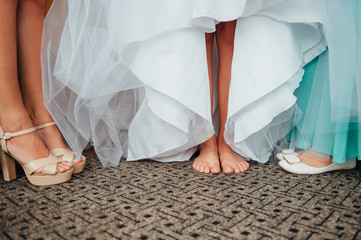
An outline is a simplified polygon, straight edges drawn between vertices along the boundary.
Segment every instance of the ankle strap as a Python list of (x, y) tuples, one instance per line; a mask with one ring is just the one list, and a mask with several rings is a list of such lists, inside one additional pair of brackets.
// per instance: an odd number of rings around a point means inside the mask
[(7, 140), (13, 138), (11, 137), (15, 137), (31, 133), (36, 131), (36, 128), (34, 127), (31, 128), (12, 133), (4, 133), (1, 128), (0, 133), (0, 139), (2, 139)]
[(47, 127), (56, 125), (55, 122), (49, 122), (51, 123), (46, 123), (35, 127), (36, 130), (39, 130)]
[(7, 152), (6, 140), (11, 139), (13, 137), (15, 137), (31, 133), (36, 131), (35, 127), (24, 130), (12, 133), (4, 133), (4, 132), (0, 126), (0, 144), (3, 151)]

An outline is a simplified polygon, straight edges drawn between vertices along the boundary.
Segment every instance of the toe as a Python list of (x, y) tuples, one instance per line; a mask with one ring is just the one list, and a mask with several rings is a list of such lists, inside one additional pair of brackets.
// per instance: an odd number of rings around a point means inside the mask
[(74, 155), (75, 159), (74, 157), (73, 159), (75, 163), (79, 163), (83, 161), (81, 157), (76, 157), (78, 156)]
[(240, 172), (245, 172), (246, 170), (246, 168), (244, 164), (243, 163), (239, 163), (238, 166)]
[(241, 172), (242, 168), (240, 166), (236, 166), (234, 169), (234, 173), (238, 174), (239, 173)]
[(248, 162), (244, 161), (240, 161), (242, 162), (238, 162), (240, 163), (238, 164), (241, 171), (241, 172), (245, 172), (249, 167), (249, 166)]
[(212, 163), (209, 168), (210, 168), (210, 172), (213, 173), (219, 173), (221, 169), (220, 168), (220, 164), (218, 158), (217, 161)]
[(62, 161), (61, 164), (65, 166), (69, 166), (70, 168), (74, 166), (74, 162), (72, 161)]
[(248, 170), (249, 166), (250, 166), (248, 162), (244, 162), (246, 163), (243, 163), (243, 168), (246, 170), (244, 171)]
[(59, 163), (58, 165), (58, 169), (59, 167), (62, 173), (64, 169), (64, 171), (66, 171), (70, 170), (72, 167), (73, 166), (69, 166), (68, 163), (64, 164), (65, 163)]
[(223, 172), (228, 174), (233, 173), (233, 168), (230, 166), (226, 166), (223, 168)]
[(211, 169), (211, 173), (220, 173), (220, 168), (218, 167), (214, 167)]
[(196, 170), (198, 170), (198, 165), (195, 161), (192, 165), (192, 167)]
[(63, 166), (58, 166), (58, 169), (60, 173), (62, 173), (66, 171), (65, 167)]

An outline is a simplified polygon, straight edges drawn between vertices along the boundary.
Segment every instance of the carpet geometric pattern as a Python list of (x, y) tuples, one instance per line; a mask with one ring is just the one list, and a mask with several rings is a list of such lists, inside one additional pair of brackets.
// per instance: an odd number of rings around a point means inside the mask
[(246, 173), (226, 175), (222, 173), (215, 175), (198, 173), (191, 168), (192, 162), (161, 163), (150, 161), (127, 162), (122, 160), (118, 167), (102, 167), (93, 150), (85, 151), (88, 161), (83, 173), (73, 176), (71, 181), (63, 184), (45, 187), (31, 186), (20, 169), (17, 179), (11, 182), (4, 182), (0, 174), (0, 239), (180, 239), (361, 239), (361, 171), (359, 165), (356, 170), (334, 172), (311, 176), (293, 175), (281, 170), (274, 161), (266, 164), (251, 163), (250, 169)]

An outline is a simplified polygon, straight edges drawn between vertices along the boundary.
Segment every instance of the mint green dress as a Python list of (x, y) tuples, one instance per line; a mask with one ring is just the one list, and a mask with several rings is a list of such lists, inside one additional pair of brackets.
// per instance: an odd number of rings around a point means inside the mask
[(312, 149), (323, 154), (333, 156), (333, 162), (340, 163), (344, 163), (348, 158), (355, 157), (361, 160), (361, 124), (359, 119), (351, 119), (351, 115), (349, 119), (342, 120), (340, 119), (333, 121), (331, 116), (331, 112), (333, 108), (331, 102), (329, 74), (319, 76), (320, 72), (324, 73), (328, 73), (328, 64), (329, 54), (328, 50), (305, 66), (305, 73), (297, 93), (298, 99), (297, 104), (302, 114), (298, 123), (289, 136), (291, 140), (291, 145), (295, 145), (298, 148), (308, 150)]
[(333, 163), (343, 163), (349, 158), (353, 157), (361, 159), (361, 1), (355, 0), (342, 1), (335, 0), (326, 2), (322, 20), (328, 45), (328, 49), (306, 66), (304, 76), (296, 93), (298, 112), (294, 117), (295, 126), (288, 136), (289, 147), (298, 149), (311, 150), (333, 157)]

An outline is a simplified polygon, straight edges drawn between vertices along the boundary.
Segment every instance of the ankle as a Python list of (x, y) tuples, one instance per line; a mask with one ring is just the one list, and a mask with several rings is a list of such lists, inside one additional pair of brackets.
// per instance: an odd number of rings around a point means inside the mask
[(3, 114), (3, 115), (0, 120), (0, 125), (2, 128), (4, 132), (15, 132), (33, 127), (32, 121), (27, 113), (24, 109), (15, 110), (13, 109), (10, 114)]
[(224, 138), (222, 140), (221, 138), (218, 142), (218, 148), (219, 154), (220, 156), (225, 153), (232, 151), (233, 151), (230, 147), (226, 142)]
[(200, 151), (202, 152), (206, 151), (217, 150), (217, 139), (215, 135), (214, 135), (206, 141), (201, 144), (200, 145)]
[(226, 145), (227, 147), (228, 145), (225, 140), (223, 136), (220, 136), (218, 139), (217, 143), (218, 147), (222, 147)]
[[(51, 125), (38, 130), (37, 133), (40, 138), (44, 143), (48, 149), (62, 148), (66, 148), (63, 138), (59, 130), (56, 125)], [(38, 126), (42, 124), (52, 122), (53, 120), (52, 118), (47, 120), (44, 118), (40, 119), (33, 120), (34, 126)]]
[(36, 126), (47, 123), (52, 122), (53, 122), (53, 119), (49, 113), (44, 106), (39, 106), (41, 107), (33, 108), (27, 108), (27, 111), (30, 117), (32, 122), (33, 122), (34, 126)]

